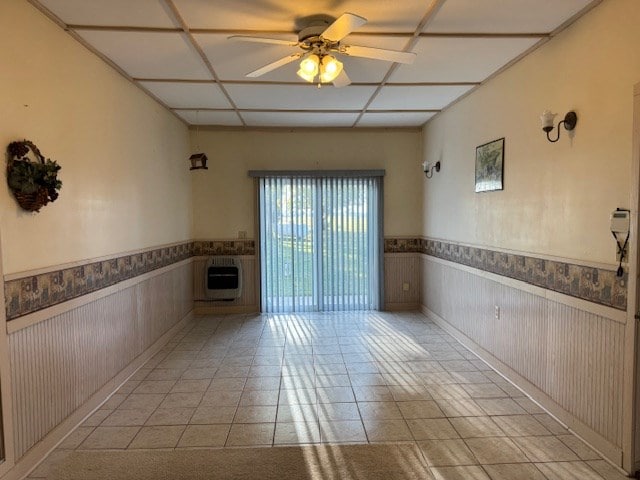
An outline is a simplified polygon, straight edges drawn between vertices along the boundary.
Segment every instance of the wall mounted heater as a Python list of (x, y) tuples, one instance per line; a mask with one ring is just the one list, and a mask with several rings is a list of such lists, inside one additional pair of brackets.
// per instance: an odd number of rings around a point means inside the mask
[(233, 300), (240, 297), (242, 289), (242, 267), (240, 259), (236, 257), (226, 256), (216, 256), (209, 259), (206, 264), (204, 281), (206, 295), (208, 300)]

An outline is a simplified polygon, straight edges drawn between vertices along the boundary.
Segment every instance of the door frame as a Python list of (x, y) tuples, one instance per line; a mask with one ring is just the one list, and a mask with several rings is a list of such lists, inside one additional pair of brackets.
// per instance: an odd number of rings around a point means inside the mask
[(627, 319), (625, 330), (623, 400), (622, 449), (623, 453), (622, 466), (627, 472), (634, 473), (640, 471), (640, 409), (640, 353), (638, 331), (639, 320), (634, 317), (640, 312), (640, 282), (638, 278), (640, 271), (640, 257), (638, 244), (640, 228), (640, 217), (638, 213), (640, 209), (640, 82), (634, 86), (633, 105), (632, 158), (632, 183), (630, 187), (630, 207), (631, 213), (629, 255), (628, 286)]
[(3, 434), (4, 462), (0, 463), (0, 478), (15, 466), (14, 452), (12, 413), (13, 411), (11, 389), (11, 381), (10, 362), (5, 304), (4, 285), (4, 279), (2, 267), (2, 256), (1, 239), (0, 242), (0, 280), (2, 280), (2, 288), (0, 288), (0, 387), (1, 395), (0, 395), (2, 419), (2, 427), (0, 430), (0, 434)]

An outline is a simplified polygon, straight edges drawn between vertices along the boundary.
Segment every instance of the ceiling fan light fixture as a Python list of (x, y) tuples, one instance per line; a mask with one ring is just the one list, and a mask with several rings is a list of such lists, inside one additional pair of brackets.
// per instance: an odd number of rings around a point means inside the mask
[(322, 58), (320, 66), (320, 81), (323, 83), (329, 83), (336, 79), (343, 69), (343, 64), (331, 55), (327, 55)]
[(298, 76), (311, 83), (313, 82), (315, 77), (318, 73), (320, 61), (318, 55), (314, 54), (309, 54), (304, 57), (300, 63), (300, 68), (297, 73)]

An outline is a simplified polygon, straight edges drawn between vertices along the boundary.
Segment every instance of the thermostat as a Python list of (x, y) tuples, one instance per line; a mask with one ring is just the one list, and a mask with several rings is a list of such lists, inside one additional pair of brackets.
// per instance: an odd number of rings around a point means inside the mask
[(611, 215), (611, 226), (610, 228), (613, 233), (620, 233), (625, 234), (629, 232), (630, 224), (630, 214), (629, 210), (616, 209)]

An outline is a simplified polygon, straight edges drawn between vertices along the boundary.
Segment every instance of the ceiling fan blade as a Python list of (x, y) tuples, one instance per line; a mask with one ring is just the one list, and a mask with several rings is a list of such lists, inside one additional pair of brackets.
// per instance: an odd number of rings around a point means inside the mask
[(339, 88), (347, 86), (351, 84), (351, 80), (350, 79), (344, 70), (342, 70), (340, 74), (334, 79), (333, 84), (336, 88)]
[(344, 13), (339, 17), (321, 33), (321, 37), (332, 42), (339, 42), (353, 31), (357, 29), (366, 23), (367, 19), (351, 13)]
[(238, 35), (234, 35), (227, 38), (230, 40), (246, 42), (272, 44), (292, 46), (292, 47), (299, 46), (297, 41), (284, 40), (264, 37), (258, 37)]
[(415, 53), (391, 50), (351, 45), (352, 46), (345, 45), (340, 47), (340, 53), (351, 56), (389, 61), (399, 63), (412, 64), (416, 57)]
[(262, 67), (256, 70), (246, 74), (246, 77), (250, 77), (253, 78), (261, 76), (271, 71), (288, 64), (298, 59), (302, 56), (302, 53), (297, 53), (282, 58), (276, 61)]

